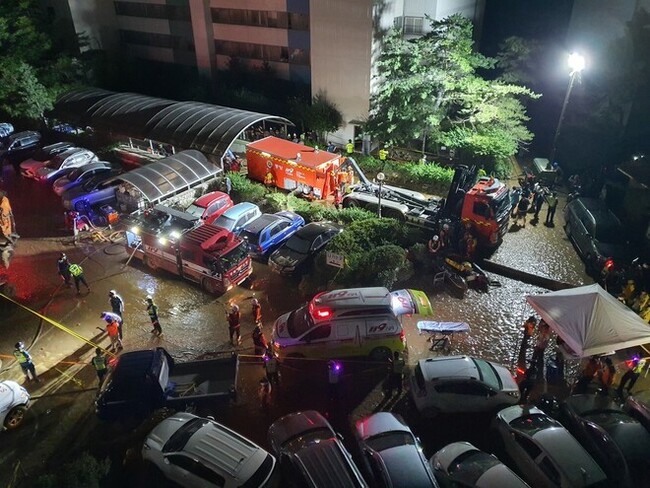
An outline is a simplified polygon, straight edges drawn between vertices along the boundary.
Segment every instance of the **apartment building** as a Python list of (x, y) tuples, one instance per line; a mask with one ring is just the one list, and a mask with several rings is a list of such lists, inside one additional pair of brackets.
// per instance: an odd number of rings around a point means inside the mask
[(346, 125), (331, 139), (340, 143), (358, 135), (358, 126), (368, 115), (373, 76), (372, 61), (378, 52), (382, 33), (392, 26), (398, 26), (407, 38), (424, 34), (428, 26), (426, 16), (439, 20), (457, 12), (472, 19), (478, 27), (483, 17), (483, 0), (152, 0), (48, 0), (57, 16), (69, 18), (77, 33), (86, 32), (92, 47), (121, 52), (143, 59), (195, 67), (217, 83), (219, 70), (227, 69), (232, 58), (251, 68), (263, 68), (283, 79), (308, 84), (313, 94), (322, 92), (340, 108)]

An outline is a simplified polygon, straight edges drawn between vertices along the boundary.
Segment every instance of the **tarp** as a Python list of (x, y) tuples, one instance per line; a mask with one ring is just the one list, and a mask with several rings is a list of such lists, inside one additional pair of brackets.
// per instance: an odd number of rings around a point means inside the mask
[(546, 294), (528, 296), (527, 301), (578, 357), (597, 355), (644, 344), (650, 343), (650, 326), (646, 323), (633, 311), (608, 293), (598, 284), (551, 292)]
[(418, 330), (420, 333), (424, 332), (448, 334), (455, 333), (466, 333), (470, 331), (470, 325), (464, 322), (448, 322), (426, 321), (419, 321), (416, 325)]

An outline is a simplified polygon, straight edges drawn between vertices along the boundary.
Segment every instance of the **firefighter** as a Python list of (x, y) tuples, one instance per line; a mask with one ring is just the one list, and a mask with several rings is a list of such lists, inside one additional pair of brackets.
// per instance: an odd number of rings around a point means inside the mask
[(267, 378), (270, 383), (279, 386), (278, 361), (273, 351), (271, 346), (269, 345), (266, 350), (264, 357), (264, 365), (266, 373)]
[(256, 356), (262, 356), (267, 348), (267, 342), (261, 327), (258, 323), (254, 328), (252, 332), (252, 338), (254, 346), (254, 352)]
[(113, 313), (123, 317), (124, 306), (124, 302), (121, 296), (114, 290), (109, 290), (109, 301)]
[(612, 385), (615, 373), (615, 367), (613, 366), (611, 358), (607, 357), (604, 361), (598, 373), (598, 377), (601, 384), (601, 390), (599, 391), (599, 395), (608, 396), (609, 392), (609, 389)]
[(337, 210), (341, 210), (342, 200), (342, 193), (339, 187), (334, 188), (334, 205)]
[(262, 327), (262, 309), (258, 299), (257, 298), (253, 298), (251, 303), (253, 323)]
[(65, 253), (61, 253), (57, 263), (58, 274), (60, 275), (64, 282), (67, 287), (71, 286), (70, 264)]
[[(240, 318), (241, 318), (239, 306), (235, 304), (233, 304), (229, 313), (227, 313), (227, 319), (229, 326), (229, 333), (230, 341), (231, 345), (235, 346), (241, 344), (240, 328)], [(237, 342), (235, 345), (234, 339), (236, 337)]]
[(83, 283), (89, 293), (91, 290), (85, 278), (83, 268), (79, 265), (74, 263), (69, 265), (69, 270), (71, 275), (74, 281), (77, 292), (77, 294), (80, 294), (80, 283)]
[(161, 326), (159, 322), (158, 311), (158, 307), (154, 302), (152, 296), (148, 295), (146, 299), (147, 308), (146, 309), (151, 321), (153, 328), (151, 332), (159, 336), (162, 334), (162, 330)]
[(105, 329), (111, 343), (111, 347), (115, 350), (124, 348), (123, 347), (121, 340), (119, 336), (119, 327), (118, 322), (110, 317), (106, 317), (105, 321), (107, 324)]
[(345, 169), (341, 169), (337, 174), (337, 180), (338, 186), (342, 194), (345, 194), (346, 192), (349, 179), (349, 174)]
[(14, 240), (19, 237), (16, 233), (15, 221), (10, 202), (5, 191), (0, 191), (0, 230), (6, 239), (13, 243)]
[(13, 352), (14, 357), (19, 364), (24, 374), (27, 381), (33, 381), (40, 382), (36, 373), (32, 358), (28, 351), (26, 350), (23, 342), (19, 340), (19, 342), (15, 344), (15, 349)]
[(98, 378), (99, 382), (99, 386), (101, 386), (103, 382), (105, 376), (107, 372), (107, 366), (106, 357), (103, 353), (102, 349), (98, 346), (95, 351), (96, 355), (92, 359), (92, 364), (96, 371)]
[(629, 395), (636, 382), (643, 370), (647, 361), (637, 356), (636, 355), (628, 365), (629, 367), (628, 371), (623, 375), (621, 379), (617, 390), (617, 394), (620, 399), (623, 399), (623, 390), (628, 382), (627, 389), (628, 396)]
[(266, 174), (264, 178), (263, 182), (265, 186), (269, 187), (274, 185), (274, 178), (272, 173), (269, 169)]
[(352, 141), (352, 139), (349, 139), (347, 144), (346, 145), (346, 150), (347, 156), (351, 156), (354, 152), (354, 144)]

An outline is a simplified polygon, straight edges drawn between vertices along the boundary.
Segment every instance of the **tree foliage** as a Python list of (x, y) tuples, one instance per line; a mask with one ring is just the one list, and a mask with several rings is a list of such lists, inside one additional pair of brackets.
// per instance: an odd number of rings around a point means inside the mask
[(311, 102), (307, 102), (299, 98), (294, 98), (289, 101), (292, 118), (301, 126), (302, 130), (314, 130), (318, 135), (319, 140), (324, 140), (326, 133), (335, 131), (343, 125), (343, 117), (341, 112), (338, 108), (335, 103), (328, 99), (324, 92), (320, 92), (312, 98)]
[(13, 118), (39, 119), (45, 110), (50, 109), (58, 95), (83, 81), (86, 75), (86, 71), (76, 52), (68, 52), (61, 46), (70, 45), (77, 46), (76, 42), (62, 42), (61, 32), (51, 29), (52, 23), (47, 17), (44, 4), (36, 0), (1, 0), (0, 9), (0, 111)]
[(482, 55), (474, 50), (472, 38), (472, 23), (457, 14), (441, 21), (431, 21), (431, 32), (417, 39), (406, 41), (396, 29), (387, 36), (378, 63), (377, 89), (371, 100), (372, 107), (367, 130), (382, 140), (403, 144), (407, 144), (414, 139), (427, 139), (452, 148), (460, 149), (470, 158), (480, 158), (494, 161), (515, 153), (519, 146), (532, 140), (532, 135), (526, 128), (527, 116), (521, 100), (539, 97), (527, 88), (502, 81), (489, 81), (478, 75), (479, 70), (488, 71), (495, 68), (496, 60)]

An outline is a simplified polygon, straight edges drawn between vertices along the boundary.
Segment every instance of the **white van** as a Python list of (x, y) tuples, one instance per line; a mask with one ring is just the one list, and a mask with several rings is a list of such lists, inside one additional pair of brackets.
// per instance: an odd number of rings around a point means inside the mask
[(393, 296), (385, 287), (334, 290), (316, 295), (309, 303), (294, 311), (283, 315), (275, 322), (272, 333), (272, 338), (275, 351), (280, 359), (308, 357), (315, 358), (336, 358), (354, 356), (368, 356), (375, 360), (384, 360), (392, 356), (395, 351), (402, 353), (406, 346), (405, 334), (393, 307)]

